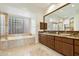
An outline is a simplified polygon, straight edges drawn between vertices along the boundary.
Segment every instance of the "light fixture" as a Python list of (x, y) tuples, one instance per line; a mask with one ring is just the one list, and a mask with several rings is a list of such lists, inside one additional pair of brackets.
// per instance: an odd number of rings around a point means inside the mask
[(50, 18), (49, 22), (58, 22), (54, 19)]
[(53, 22), (53, 20), (54, 19), (50, 18), (49, 22)]
[(74, 7), (76, 6), (72, 4), (72, 7)]
[(59, 22), (63, 22), (63, 19), (60, 19)]

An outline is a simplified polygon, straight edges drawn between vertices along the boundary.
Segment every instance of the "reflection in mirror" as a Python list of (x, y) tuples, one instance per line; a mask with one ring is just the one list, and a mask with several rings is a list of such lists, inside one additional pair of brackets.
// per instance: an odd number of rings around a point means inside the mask
[(54, 12), (49, 14), (50, 15), (45, 16), (45, 22), (47, 22), (47, 30), (50, 31), (79, 31), (79, 3), (72, 3)]

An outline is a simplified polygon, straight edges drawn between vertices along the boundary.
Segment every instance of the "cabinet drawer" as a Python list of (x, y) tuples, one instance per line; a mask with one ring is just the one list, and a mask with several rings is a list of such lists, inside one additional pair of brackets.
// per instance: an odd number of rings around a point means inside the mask
[(62, 53), (62, 50), (63, 46), (61, 45), (63, 45), (61, 41), (55, 41), (55, 50), (61, 53)]
[(64, 55), (69, 56), (73, 56), (73, 45), (65, 43), (63, 43), (63, 47), (62, 50), (64, 51), (62, 51)]
[(73, 44), (73, 39), (69, 38), (62, 37), (62, 41), (69, 44)]
[(49, 47), (53, 49), (54, 49), (54, 40), (51, 39), (49, 42)]
[(46, 43), (48, 47), (53, 49), (54, 47), (54, 37), (49, 35), (46, 35), (46, 39), (47, 43)]
[(79, 40), (74, 40), (74, 44), (77, 45), (79, 45)]

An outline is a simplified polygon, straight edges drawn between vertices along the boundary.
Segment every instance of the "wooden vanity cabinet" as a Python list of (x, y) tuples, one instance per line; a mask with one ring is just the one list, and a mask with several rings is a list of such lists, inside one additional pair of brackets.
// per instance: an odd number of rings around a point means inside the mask
[(55, 39), (55, 50), (61, 53), (62, 53), (62, 46), (63, 48), (62, 44), (63, 46), (61, 38), (56, 36)]
[[(42, 34), (39, 34), (39, 42), (50, 48), (51, 48), (64, 55), (69, 56), (73, 56), (73, 39), (64, 37), (55, 36)], [(76, 49), (77, 49), (77, 48), (76, 47)]]
[(48, 47), (54, 49), (54, 37), (50, 35), (46, 35), (47, 45)]
[(55, 49), (57, 52), (62, 53), (62, 50), (63, 46), (61, 45), (63, 45), (61, 41), (55, 40)]
[(63, 47), (62, 50), (64, 51), (62, 51), (64, 55), (69, 56), (73, 56), (73, 45), (65, 43), (63, 43)]
[(47, 42), (46, 37), (45, 35), (41, 34), (39, 34), (39, 42), (45, 45), (46, 45)]

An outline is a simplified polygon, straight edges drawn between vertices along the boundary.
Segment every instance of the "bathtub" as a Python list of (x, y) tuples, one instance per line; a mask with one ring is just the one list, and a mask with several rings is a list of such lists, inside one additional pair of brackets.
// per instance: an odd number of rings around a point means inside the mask
[(0, 50), (6, 49), (19, 47), (24, 46), (31, 44), (34, 44), (35, 42), (35, 37), (32, 35), (18, 35), (20, 36), (16, 35), (14, 36), (7, 37), (7, 41), (5, 38), (1, 38), (0, 43)]

